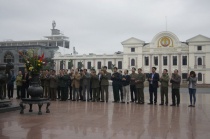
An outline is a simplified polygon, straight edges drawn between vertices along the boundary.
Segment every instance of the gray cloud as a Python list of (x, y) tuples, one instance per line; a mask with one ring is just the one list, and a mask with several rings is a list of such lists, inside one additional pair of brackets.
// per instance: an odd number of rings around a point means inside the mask
[(208, 6), (210, 5), (210, 1), (206, 0), (146, 0), (52, 0), (14, 0), (0, 0), (0, 30), (1, 28), (0, 38), (1, 42), (6, 39), (20, 40), (35, 39), (41, 39), (42, 37), (50, 34), (51, 24), (52, 20), (55, 20), (57, 24), (56, 28), (60, 29), (65, 35), (70, 37), (71, 47), (75, 46), (77, 51), (81, 54), (86, 53), (112, 53), (119, 50), (122, 51), (122, 45), (119, 43), (131, 37), (136, 37), (149, 43), (155, 35), (160, 32), (166, 30), (166, 25), (165, 16), (167, 16), (167, 30), (176, 34), (181, 41), (185, 41), (193, 36), (200, 34), (210, 37), (210, 33), (208, 29), (210, 24), (210, 9)]

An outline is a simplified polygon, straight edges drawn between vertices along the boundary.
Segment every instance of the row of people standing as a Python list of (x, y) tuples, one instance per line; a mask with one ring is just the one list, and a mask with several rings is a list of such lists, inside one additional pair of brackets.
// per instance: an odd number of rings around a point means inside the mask
[(108, 68), (104, 67), (100, 74), (96, 74), (96, 70), (92, 70), (90, 74), (89, 72), (88, 74), (87, 69), (82, 70), (78, 70), (78, 69), (74, 70), (72, 69), (69, 74), (67, 70), (60, 70), (58, 75), (55, 75), (55, 71), (54, 70), (50, 72), (46, 71), (41, 72), (40, 78), (41, 80), (41, 84), (44, 89), (44, 97), (49, 98), (51, 98), (51, 100), (55, 100), (56, 98), (56, 89), (57, 91), (57, 99), (60, 99), (61, 101), (65, 101), (68, 99), (73, 101), (77, 100), (88, 101), (92, 100), (93, 101), (100, 101), (104, 102), (104, 93), (105, 93), (106, 99), (105, 101), (108, 101), (108, 94), (109, 94), (108, 90), (110, 75), (106, 70)]
[[(121, 96), (121, 101), (123, 104), (126, 100), (126, 102), (129, 103), (129, 87), (130, 85), (130, 90), (131, 102), (135, 102), (139, 104), (144, 104), (144, 86), (145, 78), (146, 80), (145, 74), (142, 73), (142, 69), (140, 68), (138, 69), (138, 73), (136, 73), (136, 69), (132, 67), (132, 72), (129, 76), (128, 74), (128, 70), (126, 70), (125, 69), (123, 77), (118, 71), (117, 73), (117, 67), (115, 67), (111, 78), (112, 82), (114, 97), (114, 102), (118, 102), (120, 101), (119, 97)], [(147, 79), (149, 84), (149, 105), (157, 104), (157, 96), (159, 85), (160, 87), (161, 99), (161, 103), (158, 105), (168, 105), (168, 93), (169, 83), (171, 83), (171, 88), (172, 104), (169, 106), (175, 106), (179, 107), (180, 101), (180, 89), (181, 77), (178, 73), (177, 69), (174, 70), (174, 73), (172, 73), (171, 78), (168, 74), (168, 70), (164, 69), (162, 74), (160, 78), (159, 73), (156, 73), (156, 67), (152, 67), (152, 71), (149, 75), (148, 73)], [(188, 85), (190, 97), (190, 103), (189, 107), (195, 107), (196, 97), (196, 87), (197, 79), (196, 75), (194, 71), (191, 71), (188, 75), (187, 81), (189, 82)], [(123, 97), (119, 94), (121, 85), (123, 88)]]
[[(77, 100), (89, 101), (90, 100), (94, 101), (109, 102), (109, 81), (111, 78), (112, 82), (114, 101), (112, 102), (120, 102), (125, 103), (125, 102), (129, 103), (131, 95), (131, 102), (135, 102), (140, 104), (144, 104), (144, 83), (146, 79), (145, 74), (143, 74), (141, 68), (138, 69), (138, 73), (136, 73), (136, 69), (132, 67), (132, 73), (128, 75), (128, 70), (124, 70), (124, 74), (118, 71), (117, 67), (115, 67), (112, 75), (107, 71), (107, 67), (105, 65), (102, 70), (97, 74), (95, 70), (91, 70), (91, 74), (87, 72), (87, 69), (81, 70), (76, 69), (74, 72), (73, 68), (68, 74), (68, 70), (61, 70), (57, 76), (55, 70), (47, 71), (42, 71), (40, 75), (41, 83), (43, 87), (44, 93), (43, 97), (51, 98), (51, 100), (56, 100), (56, 97), (63, 101), (69, 99), (74, 101)], [(149, 84), (149, 88), (150, 100), (149, 104), (157, 104), (157, 92), (159, 85), (158, 81), (161, 83), (160, 88), (161, 97), (161, 101), (160, 105), (168, 104), (168, 90), (169, 82), (171, 83), (172, 93), (172, 102), (171, 106), (179, 106), (180, 102), (180, 88), (181, 78), (179, 74), (178, 75), (178, 70), (175, 70), (170, 79), (167, 69), (164, 69), (161, 78), (156, 71), (156, 67), (153, 67), (151, 73), (147, 77)], [(7, 85), (12, 84), (9, 82), (14, 82), (16, 79), (17, 91), (17, 98), (21, 98), (30, 97), (27, 93), (27, 89), (29, 86), (30, 76), (26, 69), (24, 75), (20, 70), (15, 80), (14, 74), (10, 79)], [(196, 84), (197, 80), (195, 72), (191, 71), (187, 79), (189, 82), (190, 105), (190, 107), (195, 105), (196, 97)], [(11, 89), (9, 85), (8, 88), (8, 96), (9, 98), (13, 97), (13, 93), (9, 93)]]
[(15, 76), (13, 70), (11, 70), (10, 74), (8, 76), (7, 84), (3, 86), (4, 94), (4, 98), (6, 98), (6, 92), (9, 99), (13, 98), (14, 94), (14, 85), (16, 82), (17, 95), (16, 99), (24, 98), (28, 97), (29, 99), (29, 95), (27, 94), (27, 90), (29, 86), (29, 82), (30, 78), (29, 74), (26, 69), (22, 75), (22, 71), (19, 71), (17, 76)]

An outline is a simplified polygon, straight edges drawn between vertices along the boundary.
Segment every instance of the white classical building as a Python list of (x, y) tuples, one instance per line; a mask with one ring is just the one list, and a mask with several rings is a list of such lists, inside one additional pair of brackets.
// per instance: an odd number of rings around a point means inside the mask
[(157, 67), (157, 72), (162, 73), (163, 69), (168, 69), (170, 76), (176, 68), (178, 69), (183, 81), (185, 81), (189, 72), (193, 70), (197, 73), (198, 79), (198, 84), (210, 84), (210, 61), (210, 43), (210, 38), (206, 37), (202, 35), (198, 35), (183, 42), (180, 41), (176, 35), (171, 32), (167, 31), (163, 31), (154, 36), (150, 43), (146, 43), (139, 39), (132, 37), (126, 40), (121, 43), (123, 47), (123, 52), (118, 52), (113, 54), (105, 55), (90, 54), (78, 55), (67, 54), (63, 55), (59, 52), (55, 53), (54, 58), (56, 65), (55, 69), (58, 71), (63, 68), (67, 69), (74, 68), (78, 68), (79, 64), (82, 63), (84, 68), (90, 69), (94, 67), (97, 70), (101, 69), (101, 67), (106, 65), (110, 71), (113, 63), (119, 69), (126, 69), (130, 70), (134, 67), (138, 68), (142, 68), (144, 73), (150, 73), (152, 67)]

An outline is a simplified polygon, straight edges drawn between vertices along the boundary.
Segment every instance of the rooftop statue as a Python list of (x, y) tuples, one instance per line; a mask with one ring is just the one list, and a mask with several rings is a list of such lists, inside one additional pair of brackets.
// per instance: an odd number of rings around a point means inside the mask
[(53, 19), (52, 26), (52, 28), (55, 29), (56, 25), (56, 23)]

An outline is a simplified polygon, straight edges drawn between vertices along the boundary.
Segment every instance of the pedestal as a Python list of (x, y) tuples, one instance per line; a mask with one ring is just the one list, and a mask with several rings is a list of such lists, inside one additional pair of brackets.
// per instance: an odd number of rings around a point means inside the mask
[(45, 105), (46, 103), (46, 113), (50, 113), (49, 107), (50, 105), (50, 100), (45, 98), (33, 99), (34, 98), (29, 99), (31, 98), (25, 98), (21, 100), (23, 101), (21, 102), (20, 103), (20, 108), (21, 106), (20, 114), (24, 114), (24, 110), (26, 106), (23, 104), (29, 104), (30, 107), (29, 112), (33, 112), (32, 108), (33, 104), (37, 104), (39, 109), (38, 114), (38, 115), (42, 115), (42, 113), (41, 109), (44, 103)]

